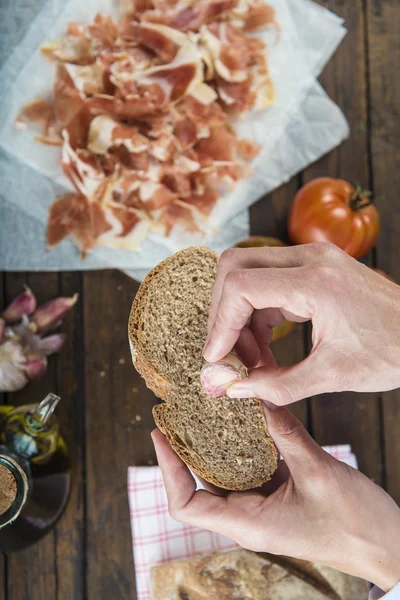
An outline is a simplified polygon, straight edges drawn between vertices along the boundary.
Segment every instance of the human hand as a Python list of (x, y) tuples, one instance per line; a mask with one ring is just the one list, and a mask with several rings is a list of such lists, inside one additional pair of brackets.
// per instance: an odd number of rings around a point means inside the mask
[(152, 435), (166, 488), (170, 514), (174, 519), (225, 535), (245, 548), (256, 551), (264, 551), (322, 563), (328, 566), (371, 581), (383, 590), (388, 592), (400, 579), (400, 510), (388, 494), (359, 472), (331, 457), (311, 438), (302, 425), (286, 408), (276, 407), (272, 410), (265, 408), (269, 431), (283, 457), (276, 476), (259, 490), (229, 493), (207, 484), (208, 490), (196, 490), (196, 483), (188, 468), (174, 452), (161, 432), (155, 430)]
[[(249, 377), (229, 387), (227, 395), (233, 398), (259, 397), (278, 405), (285, 405), (310, 396), (328, 392), (351, 391), (365, 392), (386, 391), (400, 386), (400, 287), (350, 257), (334, 245), (327, 243), (321, 243), (283, 248), (230, 249), (221, 255), (211, 302), (208, 329), (208, 337), (204, 352), (207, 362), (217, 362), (234, 348), (250, 369)], [(268, 345), (272, 338), (272, 328), (284, 318), (294, 321), (312, 321), (312, 351), (305, 360), (292, 367), (277, 367)]]

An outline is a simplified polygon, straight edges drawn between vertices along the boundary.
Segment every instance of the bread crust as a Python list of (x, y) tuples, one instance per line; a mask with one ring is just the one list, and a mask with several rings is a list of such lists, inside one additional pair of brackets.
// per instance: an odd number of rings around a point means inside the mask
[(151, 591), (153, 600), (177, 600), (183, 598), (193, 600), (230, 600), (247, 598), (249, 600), (278, 600), (284, 598), (296, 598), (296, 600), (366, 600), (368, 596), (368, 584), (364, 581), (319, 564), (266, 554), (259, 555), (243, 548), (223, 553), (209, 553), (153, 567), (150, 576)]

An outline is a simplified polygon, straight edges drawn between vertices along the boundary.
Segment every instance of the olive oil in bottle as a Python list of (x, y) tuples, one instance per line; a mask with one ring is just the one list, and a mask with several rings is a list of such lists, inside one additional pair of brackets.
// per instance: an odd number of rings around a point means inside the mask
[(18, 407), (0, 406), (0, 551), (9, 552), (21, 549), (39, 540), (51, 529), (64, 510), (69, 495), (70, 485), (70, 470), (66, 445), (59, 433), (59, 426), (53, 412), (60, 398), (50, 393), (41, 403)]

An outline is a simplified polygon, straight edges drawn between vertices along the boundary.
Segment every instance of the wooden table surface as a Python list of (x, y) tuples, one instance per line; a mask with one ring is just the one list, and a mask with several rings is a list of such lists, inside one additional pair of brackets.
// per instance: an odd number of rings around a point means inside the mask
[[(47, 373), (20, 393), (5, 396), (4, 401), (15, 404), (39, 399), (52, 389), (63, 397), (58, 413), (71, 456), (73, 472), (72, 492), (66, 512), (53, 531), (38, 544), (20, 553), (0, 558), (0, 600), (132, 600), (136, 598), (126, 483), (128, 465), (154, 465), (155, 455), (149, 435), (154, 426), (151, 411), (155, 398), (132, 367), (127, 342), (127, 317), (138, 285), (119, 271), (101, 271), (84, 273), (6, 273), (0, 280), (0, 301), (6, 303), (19, 293), (24, 283), (29, 284), (42, 302), (58, 295), (80, 294), (80, 301), (63, 326), (68, 341), (60, 355), (51, 359)], [(376, 249), (366, 259), (368, 263), (385, 271), (400, 282), (400, 163), (399, 138), (400, 81), (398, 74), (400, 59), (400, 8), (397, 0), (328, 0), (321, 3), (345, 18), (349, 33), (322, 75), (321, 82), (346, 115), (351, 126), (351, 138), (339, 148), (254, 206), (252, 212), (252, 233), (285, 237), (288, 205), (302, 183), (321, 175), (338, 176), (362, 183), (374, 191), (382, 218), (382, 232)], [(320, 444), (350, 443), (358, 458), (361, 471), (383, 486), (400, 503), (400, 391), (379, 394), (331, 394), (302, 401), (292, 408)], [(302, 359), (309, 349), (309, 331), (299, 325), (293, 335), (273, 345), (280, 364), (289, 364)]]

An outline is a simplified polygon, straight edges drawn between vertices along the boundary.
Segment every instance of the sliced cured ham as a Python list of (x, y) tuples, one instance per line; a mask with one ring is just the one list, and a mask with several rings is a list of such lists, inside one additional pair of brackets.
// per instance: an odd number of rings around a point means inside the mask
[(16, 127), (22, 129), (32, 122), (41, 132), (35, 139), (46, 144), (61, 145), (61, 167), (77, 191), (57, 199), (50, 208), (47, 232), (48, 248), (53, 247), (70, 235), (84, 255), (97, 245), (136, 251), (150, 232), (179, 235), (183, 232), (203, 232), (215, 205), (226, 191), (251, 172), (249, 162), (260, 152), (260, 146), (237, 136), (231, 117), (264, 108), (274, 101), (274, 89), (269, 76), (265, 46), (261, 40), (246, 33), (262, 26), (276, 26), (274, 11), (261, 0), (124, 0), (126, 10), (118, 24), (107, 15), (97, 15), (91, 24), (69, 23), (65, 35), (59, 40), (43, 44), (42, 53), (57, 64), (52, 101), (39, 99), (24, 106), (16, 121)]
[(198, 86), (203, 80), (203, 68), (200, 54), (194, 43), (187, 41), (179, 50), (173, 61), (168, 64), (153, 67), (133, 74), (133, 78), (146, 94), (149, 85), (158, 85), (164, 95), (162, 105), (165, 105), (172, 101), (175, 101), (188, 94)]
[(165, 10), (160, 8), (144, 12), (142, 16), (143, 20), (147, 20), (152, 22), (161, 23), (181, 31), (196, 31), (204, 24), (209, 22), (215, 19), (223, 17), (237, 5), (237, 0), (203, 0), (200, 2), (179, 2), (175, 7)]
[(47, 231), (47, 243), (49, 250), (60, 242), (69, 235), (75, 240), (84, 254), (94, 246), (98, 237), (110, 229), (110, 225), (107, 222), (101, 207), (94, 203), (90, 203), (86, 197), (72, 194), (67, 194), (54, 202), (50, 208)]
[(126, 38), (130, 37), (137, 41), (146, 48), (154, 52), (162, 61), (167, 63), (173, 60), (179, 50), (187, 41), (187, 37), (184, 33), (170, 27), (161, 24), (148, 22), (137, 23), (137, 21), (133, 21), (129, 23), (126, 23), (122, 34)]
[(89, 128), (87, 149), (96, 154), (106, 154), (112, 147), (123, 146), (131, 153), (140, 153), (147, 150), (150, 144), (149, 140), (139, 132), (138, 127), (126, 125), (117, 121), (108, 115), (103, 114), (96, 117), (92, 120)]
[(28, 124), (34, 123), (41, 126), (42, 130), (42, 135), (35, 136), (35, 140), (48, 145), (62, 145), (62, 139), (56, 123), (56, 117), (54, 104), (48, 100), (42, 99), (37, 99), (25, 105), (16, 120), (15, 125), (17, 129), (25, 129)]

